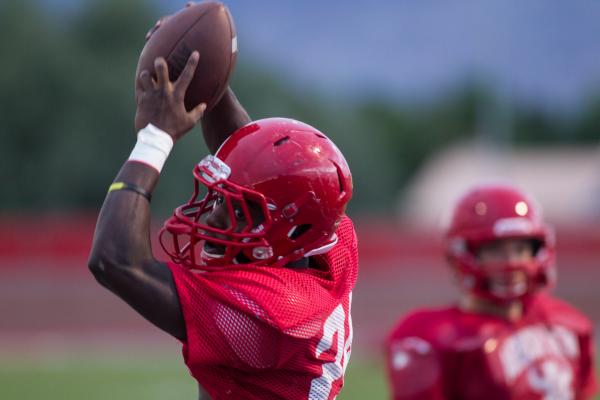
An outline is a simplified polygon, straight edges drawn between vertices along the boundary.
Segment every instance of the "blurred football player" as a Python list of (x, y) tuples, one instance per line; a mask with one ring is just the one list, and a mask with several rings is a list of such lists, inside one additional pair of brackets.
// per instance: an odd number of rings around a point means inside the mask
[(446, 256), (458, 283), (460, 294), (458, 304), (449, 308), (416, 310), (406, 316), (393, 328), (387, 343), (387, 359), (389, 377), (393, 399), (525, 399), (567, 400), (588, 398), (596, 391), (592, 327), (590, 321), (575, 308), (547, 294), (555, 282), (553, 233), (543, 220), (537, 203), (518, 189), (507, 185), (482, 185), (472, 189), (462, 196), (454, 208), (445, 234)]
[[(199, 54), (194, 51), (178, 80), (170, 83), (167, 62), (160, 57), (155, 63), (156, 80), (145, 70), (137, 78), (137, 111), (135, 120), (139, 140), (109, 190), (98, 219), (89, 266), (97, 280), (156, 326), (183, 342), (184, 360), (194, 378), (199, 382), (201, 398), (226, 399), (332, 399), (339, 393), (351, 351), (352, 325), (350, 314), (351, 293), (357, 276), (357, 242), (352, 222), (344, 213), (353, 189), (350, 171), (342, 154), (330, 139), (311, 126), (291, 119), (271, 118), (252, 122), (230, 89), (209, 113), (204, 103), (188, 112), (182, 100), (198, 63)], [(201, 120), (206, 144), (213, 153), (198, 162), (193, 170), (193, 196), (165, 222), (159, 241), (172, 260), (165, 263), (153, 257), (150, 238), (150, 200), (171, 147)]]

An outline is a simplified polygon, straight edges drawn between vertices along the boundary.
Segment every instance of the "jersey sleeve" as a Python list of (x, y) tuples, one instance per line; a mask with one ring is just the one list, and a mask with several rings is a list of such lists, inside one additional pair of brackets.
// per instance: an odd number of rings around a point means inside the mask
[(578, 399), (591, 399), (598, 391), (597, 382), (595, 372), (595, 349), (593, 335), (590, 333), (580, 337), (580, 344), (581, 354), (579, 380), (579, 394)]
[(281, 333), (269, 322), (269, 317), (259, 303), (248, 294), (235, 285), (235, 280), (229, 287), (221, 275), (217, 283), (211, 277), (210, 273), (196, 273), (171, 263), (169, 265), (173, 275), (186, 326), (186, 338), (183, 344), (183, 353), (187, 366), (200, 365), (226, 366), (243, 370), (254, 369), (272, 368), (277, 365), (277, 352), (272, 350), (280, 347)]
[(415, 326), (416, 320), (409, 317), (403, 321), (393, 330), (386, 343), (387, 373), (393, 400), (441, 400), (445, 398), (444, 392), (442, 362), (440, 353), (434, 346)]

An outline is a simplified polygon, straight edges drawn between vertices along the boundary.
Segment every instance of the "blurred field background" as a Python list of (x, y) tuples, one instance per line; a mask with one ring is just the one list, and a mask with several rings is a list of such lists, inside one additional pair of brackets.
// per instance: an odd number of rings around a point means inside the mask
[[(387, 392), (381, 363), (382, 339), (397, 317), (415, 306), (448, 304), (454, 297), (454, 290), (440, 253), (438, 225), (444, 210), (467, 185), (486, 179), (504, 179), (521, 185), (537, 196), (558, 232), (559, 295), (577, 306), (599, 324), (600, 232), (600, 4), (582, 1), (534, 2), (499, 1), (415, 2), (382, 1), (373, 7), (361, 2), (252, 2), (226, 1), (237, 24), (240, 52), (232, 86), (253, 117), (290, 116), (311, 123), (333, 138), (347, 157), (354, 174), (355, 194), (349, 212), (356, 222), (360, 242), (361, 274), (354, 296), (355, 347), (341, 399), (385, 398)], [(0, 221), (0, 399), (129, 399), (196, 398), (196, 389), (181, 360), (179, 343), (159, 332), (94, 282), (85, 265), (96, 217), (108, 185), (133, 147), (134, 71), (145, 33), (158, 17), (182, 7), (184, 2), (128, 0), (5, 0), (0, 3)], [(197, 131), (176, 147), (165, 168), (153, 201), (156, 226), (190, 195), (192, 165), (207, 152)]]

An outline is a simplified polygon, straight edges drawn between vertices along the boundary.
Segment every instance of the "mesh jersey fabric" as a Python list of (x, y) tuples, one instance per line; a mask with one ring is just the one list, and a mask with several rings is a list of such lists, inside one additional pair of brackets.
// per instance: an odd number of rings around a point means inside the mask
[(397, 400), (438, 399), (477, 399), (484, 398), (492, 400), (589, 399), (596, 391), (592, 326), (589, 320), (577, 310), (562, 301), (545, 294), (538, 294), (527, 307), (523, 318), (515, 324), (494, 316), (463, 312), (456, 307), (416, 310), (401, 320), (392, 331), (387, 342), (387, 370), (393, 398)]
[(213, 399), (312, 399), (334, 399), (343, 385), (343, 374), (351, 353), (352, 327), (350, 312), (351, 292), (356, 282), (358, 270), (357, 239), (351, 219), (344, 215), (337, 230), (338, 242), (329, 252), (313, 257), (311, 261), (316, 268), (296, 269), (246, 265), (234, 265), (215, 271), (206, 272), (188, 269), (169, 262), (185, 320), (187, 337), (183, 344), (183, 356), (191, 374)]

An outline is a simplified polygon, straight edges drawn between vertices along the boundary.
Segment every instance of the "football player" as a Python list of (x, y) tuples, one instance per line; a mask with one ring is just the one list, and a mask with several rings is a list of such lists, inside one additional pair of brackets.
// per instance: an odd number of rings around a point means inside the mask
[[(137, 78), (137, 110), (135, 120), (139, 140), (108, 191), (98, 219), (89, 266), (96, 279), (153, 324), (183, 342), (183, 359), (200, 387), (201, 398), (224, 399), (332, 399), (339, 393), (351, 352), (352, 326), (350, 312), (351, 294), (357, 275), (357, 243), (353, 224), (344, 212), (352, 193), (352, 179), (346, 160), (333, 142), (317, 129), (293, 119), (275, 118), (252, 121), (229, 88), (215, 108), (207, 112), (205, 103), (188, 112), (184, 106), (183, 98), (198, 63), (199, 53), (193, 52), (178, 80), (171, 83), (166, 62), (162, 57), (155, 61), (155, 79), (145, 70)], [(171, 147), (200, 121), (206, 143), (213, 154), (198, 161), (193, 170), (193, 196), (165, 222), (159, 240), (171, 259), (165, 263), (154, 258), (150, 238), (150, 200)]]
[(483, 185), (472, 188), (461, 197), (454, 209), (445, 234), (446, 256), (458, 283), (460, 296), (457, 304), (448, 308), (416, 310), (403, 318), (393, 329), (387, 341), (387, 364), (393, 399), (527, 399), (568, 400), (589, 398), (595, 391), (593, 338), (591, 322), (576, 309), (547, 293), (555, 282), (553, 233), (542, 219), (538, 205), (520, 190), (508, 185)]

